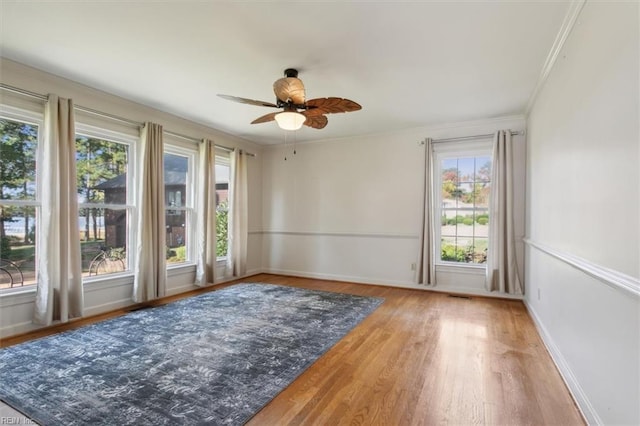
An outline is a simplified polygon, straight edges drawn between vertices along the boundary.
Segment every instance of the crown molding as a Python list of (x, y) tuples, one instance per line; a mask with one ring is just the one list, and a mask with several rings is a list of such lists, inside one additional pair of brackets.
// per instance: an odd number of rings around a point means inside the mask
[(573, 0), (569, 6), (563, 22), (544, 64), (535, 87), (529, 98), (525, 112), (526, 116), (528, 116), (538, 96), (545, 84), (551, 71), (554, 66), (561, 51), (566, 41), (571, 33), (580, 14), (587, 0)]

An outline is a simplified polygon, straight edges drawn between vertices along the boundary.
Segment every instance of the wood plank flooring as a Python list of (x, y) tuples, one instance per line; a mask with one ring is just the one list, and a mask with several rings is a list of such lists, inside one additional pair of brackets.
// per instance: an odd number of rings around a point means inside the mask
[(324, 290), (383, 297), (386, 302), (322, 357), (250, 421), (249, 425), (295, 424), (350, 425), (463, 425), (482, 424), (505, 425), (580, 425), (585, 424), (558, 372), (545, 348), (523, 303), (519, 301), (473, 297), (469, 299), (453, 297), (440, 293), (316, 280), (265, 275), (256, 277), (256, 281)]
[[(543, 344), (522, 302), (518, 301), (475, 297), (469, 299), (454, 297), (441, 293), (262, 274), (242, 281), (261, 282), (306, 288), (382, 297), (386, 301), (249, 421), (250, 426), (275, 425), (464, 425), (481, 424), (504, 425), (585, 425), (583, 420)], [(35, 335), (4, 340), (3, 346), (27, 340)], [(93, 320), (82, 320), (76, 327)]]

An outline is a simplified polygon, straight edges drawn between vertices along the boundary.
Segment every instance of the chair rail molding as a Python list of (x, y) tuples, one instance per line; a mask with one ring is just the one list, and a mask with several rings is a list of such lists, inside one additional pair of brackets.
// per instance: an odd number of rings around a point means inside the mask
[(582, 258), (553, 248), (549, 246), (535, 241), (529, 238), (524, 238), (524, 242), (528, 245), (575, 268), (592, 277), (617, 290), (622, 291), (634, 297), (640, 298), (640, 280), (625, 274), (597, 264)]

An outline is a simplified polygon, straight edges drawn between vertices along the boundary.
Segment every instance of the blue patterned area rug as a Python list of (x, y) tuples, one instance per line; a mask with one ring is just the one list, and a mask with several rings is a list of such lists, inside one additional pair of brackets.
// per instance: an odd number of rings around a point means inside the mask
[(41, 424), (52, 425), (105, 425), (244, 424), (323, 354), (382, 303), (383, 299), (248, 282), (158, 307), (134, 312), (121, 317), (0, 350), (0, 399)]

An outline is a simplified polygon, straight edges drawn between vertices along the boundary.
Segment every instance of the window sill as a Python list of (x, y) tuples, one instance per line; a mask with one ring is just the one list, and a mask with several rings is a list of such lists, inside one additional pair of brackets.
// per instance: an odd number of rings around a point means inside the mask
[(170, 270), (186, 268), (192, 267), (196, 267), (194, 262), (182, 262), (180, 263), (168, 263), (166, 264), (168, 272)]
[(174, 277), (185, 274), (195, 273), (196, 269), (195, 263), (189, 262), (184, 263), (167, 265), (167, 277)]
[(34, 284), (30, 284), (32, 285), (4, 289), (0, 290), (0, 298), (11, 297), (18, 297), (24, 295), (30, 295), (35, 294), (37, 286)]
[(123, 271), (121, 272), (114, 273), (99, 275), (87, 276), (83, 278), (83, 285), (95, 283), (99, 283), (116, 279), (124, 278), (129, 277), (133, 277), (133, 271)]

